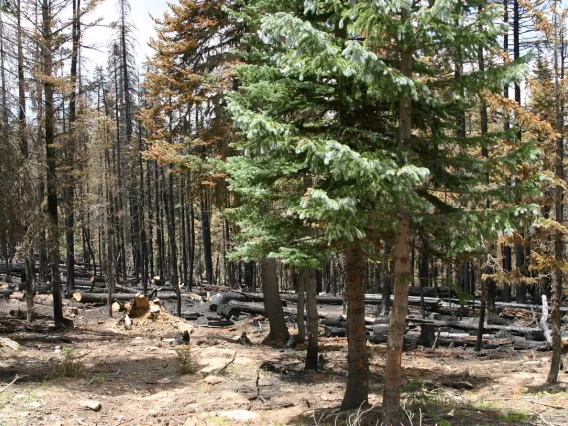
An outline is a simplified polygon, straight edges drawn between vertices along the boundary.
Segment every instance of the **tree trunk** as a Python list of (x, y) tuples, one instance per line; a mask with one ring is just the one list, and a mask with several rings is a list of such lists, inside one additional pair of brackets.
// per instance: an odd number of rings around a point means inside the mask
[[(69, 105), (69, 136), (66, 148), (67, 166), (71, 172), (75, 166), (74, 157), (75, 148), (76, 94), (77, 68), (81, 30), (80, 13), (80, 0), (73, 0), (72, 7), (73, 16), (72, 29), (72, 48), (70, 78), (71, 80), (71, 91)], [(71, 293), (74, 289), (75, 273), (75, 262), (74, 231), (75, 221), (74, 214), (75, 178), (71, 174), (68, 178), (68, 185), (65, 192), (66, 216), (65, 222), (66, 250), (66, 255), (67, 281), (66, 290)]]
[[(481, 305), (479, 317), (479, 328), (475, 347), (475, 351), (479, 352), (482, 348), (483, 333), (483, 329), (485, 321), (485, 315), (489, 297), (488, 296), (489, 290), (494, 291), (495, 285), (493, 278), (487, 278), (481, 280), (481, 289), (482, 293), (481, 300)], [(486, 104), (482, 101), (480, 106), (481, 132), (482, 137), (485, 136), (488, 130), (488, 125), (487, 108)], [(478, 50), (478, 59), (480, 72), (485, 72), (484, 53), (483, 47), (480, 46)], [(485, 159), (489, 158), (488, 146), (482, 145), (482, 155)], [(490, 318), (495, 314), (494, 293), (492, 296), (492, 305), (490, 309), (489, 318)], [(492, 274), (494, 269), (487, 263), (487, 264), (483, 271), (487, 274)], [(485, 175), (485, 182), (488, 187), (490, 182), (488, 172)], [(480, 15), (483, 11), (481, 4), (478, 8)], [(486, 202), (486, 208), (490, 208), (490, 203), (488, 199)], [(490, 261), (486, 258), (486, 262)], [(480, 31), (484, 29), (481, 27)]]
[(190, 207), (190, 233), (191, 239), (190, 243), (189, 266), (189, 290), (191, 291), (193, 283), (194, 275), (195, 247), (196, 249), (195, 240), (195, 217), (193, 204), (191, 202)]
[(59, 244), (57, 178), (57, 164), (55, 142), (55, 117), (53, 71), (53, 52), (52, 13), (50, 0), (42, 0), (42, 48), (43, 72), (45, 79), (43, 83), (44, 95), (44, 117), (47, 173), (47, 211), (48, 215), (47, 228), (47, 239), (46, 243), (51, 276), (54, 314), (54, 321), (56, 326), (63, 326), (63, 319), (61, 285), (59, 273)]
[(387, 424), (393, 424), (400, 420), (400, 395), (402, 383), (401, 378), (401, 363), (404, 340), (406, 316), (408, 309), (408, 291), (410, 280), (409, 247), (409, 218), (399, 218), (396, 231), (395, 250), (395, 277), (393, 310), (391, 314), (387, 347), (387, 355), (385, 367), (385, 382), (383, 404), (388, 421)]
[[(400, 397), (402, 384), (401, 365), (404, 340), (406, 316), (408, 309), (408, 299), (409, 285), (411, 281), (409, 255), (410, 248), (409, 237), (410, 220), (407, 212), (403, 206), (397, 206), (397, 222), (394, 251), (395, 259), (395, 269), (394, 298), (392, 311), (390, 319), (385, 368), (385, 383), (383, 397), (383, 406), (387, 425), (396, 424), (401, 420)], [(409, 145), (411, 137), (411, 100), (408, 96), (400, 99), (399, 114), (399, 122), (401, 138), (401, 148), (405, 149)], [(409, 49), (401, 52), (401, 71), (404, 76), (412, 78), (412, 53)], [(403, 11), (403, 21), (405, 16)]]
[(208, 203), (206, 199), (206, 194), (202, 193), (200, 204), (201, 212), (201, 219), (203, 243), (203, 250), (207, 284), (212, 285), (214, 282), (213, 271), (212, 250), (209, 207)]
[(263, 343), (279, 347), (285, 345), (289, 337), (289, 333), (286, 324), (279, 293), (277, 273), (276, 268), (277, 264), (275, 259), (266, 258), (261, 261), (261, 275), (264, 298), (264, 303), (267, 313), (270, 325), (270, 332)]
[(24, 65), (23, 43), (22, 36), (21, 13), (21, 0), (17, 0), (16, 11), (17, 28), (18, 74), (18, 115), (19, 127), (20, 149), (24, 157), (27, 158), (29, 153), (29, 149), (27, 141), (26, 128), (27, 127), (26, 120), (26, 89)]
[[(392, 285), (392, 267), (391, 271), (386, 273), (383, 279), (383, 283), (381, 291), (382, 296), (381, 303), (377, 307), (377, 315), (382, 316), (389, 316), (390, 314), (391, 303)], [(390, 263), (389, 259), (386, 261)]]
[(308, 345), (305, 364), (305, 370), (318, 370), (318, 337), (319, 333), (317, 304), (316, 295), (316, 278), (314, 269), (311, 268), (304, 271), (304, 284), (306, 296), (308, 333)]
[[(420, 253), (419, 275), (420, 287), (420, 293), (421, 301), (420, 305), (422, 318), (425, 318), (424, 293), (424, 288), (428, 287), (429, 271), (429, 257), (424, 251)], [(426, 236), (423, 240), (424, 246), (424, 250), (428, 250), (428, 239)]]
[(293, 278), (297, 285), (297, 326), (298, 328), (297, 343), (304, 343), (306, 334), (305, 333), (305, 294), (306, 274), (306, 270), (302, 270), (298, 273), (294, 273), (294, 278)]
[(29, 323), (33, 322), (35, 314), (34, 309), (34, 267), (33, 255), (31, 253), (27, 253), (25, 259), (26, 281), (26, 287), (27, 317), (27, 322)]
[[(504, 22), (507, 26), (507, 30), (503, 36), (503, 51), (508, 54), (509, 50), (509, 27), (508, 0), (504, 0)], [(503, 266), (504, 272), (508, 272), (512, 271), (512, 250), (510, 246), (505, 246), (503, 249)], [(511, 286), (507, 283), (503, 283), (503, 302), (511, 302)], [(510, 127), (510, 123), (507, 116), (505, 116), (504, 125), (504, 130), (507, 131)], [(504, 86), (504, 97), (509, 99), (509, 86)]]
[(173, 196), (173, 181), (172, 174), (168, 173), (168, 191), (163, 191), (163, 200), (165, 208), (167, 226), (168, 228), (168, 239), (170, 247), (171, 258), (170, 279), (171, 284), (175, 290), (177, 298), (176, 299), (176, 310), (177, 316), (181, 316), (181, 296), (178, 276), (177, 259), (177, 249), (175, 233), (175, 216)]
[[(552, 299), (551, 326), (552, 348), (553, 351), (550, 368), (546, 382), (549, 386), (558, 382), (558, 376), (562, 360), (561, 329), (561, 313), (560, 309), (563, 295), (563, 280), (561, 264), (565, 260), (564, 255), (564, 246), (563, 235), (560, 230), (555, 230), (554, 235), (554, 254), (556, 264), (552, 272)], [(561, 104), (562, 100), (561, 96), (560, 81), (564, 76), (559, 74), (559, 66), (558, 35), (558, 13), (554, 12), (554, 65), (555, 79), (554, 84), (555, 96), (556, 130), (559, 135), (556, 141), (555, 154), (555, 174), (558, 179), (564, 180), (564, 169), (563, 165), (564, 157), (563, 127), (564, 119), (562, 112)], [(561, 186), (557, 185), (555, 191), (555, 219), (558, 223), (562, 223), (563, 219), (563, 191)]]
[(363, 254), (358, 241), (345, 252), (347, 280), (347, 327), (348, 349), (348, 375), (346, 391), (341, 406), (341, 410), (350, 410), (357, 409), (368, 403), (369, 379), (369, 368), (366, 347), (365, 315), (364, 292), (363, 277), (364, 273), (362, 260)]

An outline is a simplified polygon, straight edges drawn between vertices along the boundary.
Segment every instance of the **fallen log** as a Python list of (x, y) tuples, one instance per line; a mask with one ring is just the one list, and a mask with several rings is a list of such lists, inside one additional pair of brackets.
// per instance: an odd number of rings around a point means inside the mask
[[(323, 295), (317, 295), (316, 298), (318, 304), (336, 305), (343, 305), (343, 297), (339, 296)], [(365, 304), (379, 304), (382, 300), (382, 294), (365, 294)], [(431, 308), (439, 306), (442, 302), (440, 298), (424, 297), (424, 303), (427, 308)], [(257, 293), (239, 292), (243, 295), (250, 299), (250, 300), (263, 301), (263, 293)], [(287, 301), (297, 303), (297, 294), (287, 293), (280, 293), (280, 297), (283, 301)], [(420, 296), (409, 296), (408, 303), (412, 305), (420, 305)], [(394, 296), (391, 296), (391, 300), (394, 300)]]
[(230, 320), (223, 320), (219, 321), (209, 321), (207, 325), (211, 327), (226, 327), (234, 325), (234, 322)]
[[(239, 309), (243, 312), (246, 312), (255, 315), (261, 315), (266, 316), (266, 311), (263, 303), (247, 302), (242, 302), (234, 300), (230, 300), (227, 306), (235, 307)], [(295, 315), (297, 310), (288, 308), (283, 308), (284, 312), (284, 315)]]
[[(241, 302), (234, 300), (229, 301), (227, 306), (238, 308), (243, 312), (249, 313), (255, 315), (261, 315), (266, 316), (266, 311), (263, 303), (247, 302)], [(297, 313), (297, 309), (282, 307), (285, 316), (296, 315)], [(325, 318), (331, 315), (327, 315), (319, 313), (319, 318)]]
[[(76, 301), (82, 303), (100, 303), (107, 304), (107, 294), (84, 293), (80, 292), (75, 292), (72, 297)], [(115, 301), (121, 301), (123, 302), (132, 300), (134, 298), (134, 294), (122, 294), (118, 293), (113, 295), (112, 300)], [(159, 299), (164, 300), (175, 300), (177, 296), (174, 292), (170, 292), (166, 293), (159, 293)], [(186, 297), (182, 293), (182, 298)]]
[[(76, 291), (77, 290), (86, 291), (90, 293), (104, 293), (108, 291), (105, 284), (97, 283), (93, 286), (89, 281), (85, 281), (78, 284), (76, 282), (74, 287)], [(115, 287), (115, 291), (135, 294), (141, 292), (142, 289), (129, 287), (117, 284)]]
[[(477, 331), (479, 327), (477, 322), (457, 321), (448, 321), (424, 320), (416, 318), (408, 318), (407, 321), (422, 324), (432, 324), (436, 327), (447, 327), (460, 330)], [(505, 331), (515, 335), (522, 336), (524, 337), (527, 333), (532, 332), (539, 331), (539, 328), (496, 325), (484, 324), (484, 331), (490, 334), (493, 332)]]
[(325, 336), (328, 337), (346, 337), (347, 333), (347, 332), (346, 328), (340, 327), (334, 327), (326, 326), (325, 329)]
[(515, 350), (538, 350), (542, 351), (549, 350), (550, 346), (545, 342), (530, 341), (520, 337), (513, 336), (512, 338), (513, 342), (513, 346)]
[[(239, 292), (226, 292), (224, 293), (219, 293), (212, 296), (210, 302), (210, 311), (214, 312), (218, 311), (219, 306), (226, 306), (230, 300), (234, 300), (243, 302), (247, 302), (252, 299), (248, 298), (243, 294)], [(221, 312), (216, 312), (219, 314)]]

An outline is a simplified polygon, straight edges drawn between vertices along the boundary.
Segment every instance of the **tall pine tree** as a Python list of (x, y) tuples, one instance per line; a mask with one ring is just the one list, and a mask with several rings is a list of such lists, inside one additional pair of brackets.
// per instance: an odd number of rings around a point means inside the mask
[(409, 239), (413, 235), (427, 236), (430, 242), (445, 247), (450, 254), (477, 253), (483, 251), (482, 239), (494, 240), (500, 232), (510, 233), (539, 210), (534, 205), (518, 206), (515, 200), (538, 191), (539, 175), (512, 187), (505, 184), (520, 162), (539, 160), (534, 144), (527, 142), (504, 154), (481, 159), (477, 154), (479, 148), (497, 146), (504, 138), (514, 144), (519, 129), (480, 136), (454, 135), (459, 116), (476, 106), (482, 93), (500, 92), (504, 84), (522, 79), (527, 68), (519, 61), (497, 66), (498, 61), (489, 61), (485, 71), (467, 70), (457, 76), (453, 73), (456, 46), (460, 45), (460, 62), (476, 64), (480, 47), (488, 57), (500, 55), (497, 39), (502, 32), (499, 7), (481, 2), (436, 1), (424, 4), (405, 1), (387, 2), (373, 0), (356, 2), (306, 1), (304, 14), (276, 13), (263, 18), (261, 51), (266, 57), (265, 65), (246, 65), (238, 68), (241, 87), (230, 95), (229, 110), (243, 138), (234, 144), (241, 154), (228, 160), (231, 188), (249, 201), (235, 212), (246, 241), (238, 250), (252, 257), (273, 256), (292, 262), (301, 259), (317, 260), (335, 252), (345, 252), (348, 302), (348, 382), (342, 409), (355, 409), (368, 400), (368, 364), (365, 349), (363, 289), (363, 254), (372, 242), (368, 235), (394, 235), (395, 270), (394, 301), (387, 352), (384, 401), (387, 425), (399, 421), (402, 347), (410, 276)]

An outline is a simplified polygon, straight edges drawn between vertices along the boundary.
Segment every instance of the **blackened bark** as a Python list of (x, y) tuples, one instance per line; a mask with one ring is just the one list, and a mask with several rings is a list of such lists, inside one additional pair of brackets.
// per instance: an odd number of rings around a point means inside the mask
[[(504, 23), (507, 24), (507, 30), (503, 37), (503, 50), (507, 55), (509, 52), (509, 8), (508, 4), (509, 0), (504, 0)], [(505, 246), (503, 250), (503, 268), (506, 273), (512, 271), (512, 248), (509, 246)], [(503, 283), (503, 302), (511, 302), (511, 288), (509, 283)], [(504, 130), (507, 131), (510, 127), (510, 123), (507, 116), (505, 116), (504, 125)], [(509, 99), (509, 87), (507, 84), (504, 88), (504, 97)]]
[(298, 328), (297, 343), (300, 344), (305, 342), (306, 335), (305, 328), (305, 296), (306, 274), (306, 270), (302, 270), (298, 273), (294, 273), (293, 279), (296, 285), (297, 293), (297, 326)]
[(34, 307), (34, 278), (35, 274), (34, 267), (33, 255), (30, 253), (26, 255), (25, 261), (26, 281), (26, 293), (27, 315), (27, 322), (29, 323), (33, 322), (35, 314)]
[[(420, 254), (419, 274), (420, 290), (420, 294), (421, 300), (420, 305), (422, 318), (425, 318), (424, 295), (424, 288), (428, 287), (429, 275), (429, 256), (423, 250)], [(424, 246), (423, 249), (426, 250), (428, 249), (428, 238), (424, 238), (423, 241)]]
[(190, 242), (189, 263), (189, 285), (188, 287), (191, 292), (193, 283), (194, 271), (195, 249), (196, 248), (195, 241), (195, 216), (193, 204), (190, 204), (190, 223), (189, 221), (190, 227), (190, 234), (191, 238)]
[[(69, 117), (70, 131), (66, 149), (67, 159), (67, 165), (72, 171), (75, 166), (74, 162), (75, 142), (76, 102), (77, 67), (81, 32), (80, 11), (80, 0), (73, 0), (72, 7), (73, 16), (72, 29), (72, 48), (70, 78), (71, 80), (71, 91), (69, 105)], [(74, 291), (75, 275), (75, 258), (74, 235), (75, 218), (74, 217), (74, 204), (75, 188), (73, 176), (71, 174), (65, 193), (66, 215), (65, 223), (67, 283), (66, 289), (69, 293)]]
[(53, 71), (53, 43), (52, 4), (50, 0), (42, 0), (42, 47), (43, 73), (45, 77), (43, 84), (44, 96), (44, 118), (47, 172), (47, 210), (48, 216), (46, 245), (52, 285), (54, 320), (56, 326), (63, 326), (63, 319), (61, 285), (59, 270), (59, 262), (60, 258), (59, 251), (58, 206), (57, 181), (57, 155), (55, 145), (55, 119)]
[(392, 293), (392, 276), (394, 271), (394, 267), (393, 263), (390, 259), (391, 245), (387, 243), (385, 247), (385, 262), (387, 266), (388, 271), (385, 271), (382, 288), (381, 290), (382, 298), (381, 303), (377, 305), (377, 316), (389, 316), (390, 314), (391, 302), (390, 298)]
[(283, 346), (287, 341), (289, 337), (289, 333), (286, 324), (282, 307), (281, 299), (279, 293), (277, 271), (277, 264), (275, 259), (266, 258), (261, 261), (261, 275), (264, 299), (264, 304), (270, 324), (270, 332), (263, 343), (279, 347)]
[(187, 224), (186, 203), (185, 196), (185, 184), (183, 183), (180, 188), (181, 208), (181, 234), (180, 238), (182, 251), (182, 265), (183, 283), (187, 288), (188, 282), (188, 267), (187, 244), (187, 234), (186, 230)]
[(211, 236), (210, 223), (210, 216), (209, 207), (206, 194), (202, 192), (200, 203), (203, 246), (204, 264), (205, 262), (206, 276), (207, 284), (212, 285), (214, 282), (213, 269)]
[[(168, 232), (168, 239), (170, 247), (170, 260), (171, 264), (170, 273), (170, 284), (174, 287), (176, 294), (176, 313), (178, 317), (181, 317), (181, 297), (178, 274), (177, 261), (177, 250), (175, 228), (175, 216), (173, 196), (173, 181), (172, 174), (168, 172), (168, 178), (167, 180), (168, 184), (167, 191), (163, 190), (163, 200), (165, 209)], [(167, 179), (164, 178), (164, 184)]]
[(345, 252), (347, 280), (347, 297), (348, 301), (347, 310), (348, 365), (348, 375), (346, 391), (341, 406), (342, 410), (357, 409), (368, 403), (369, 379), (369, 368), (366, 347), (364, 291), (363, 280), (364, 276), (363, 263), (363, 254), (358, 242), (357, 242)]
[(308, 344), (305, 365), (305, 370), (318, 370), (318, 336), (319, 332), (318, 323), (318, 316), (316, 294), (316, 277), (313, 269), (309, 269), (305, 271), (305, 284), (306, 302), (307, 314), (308, 336)]

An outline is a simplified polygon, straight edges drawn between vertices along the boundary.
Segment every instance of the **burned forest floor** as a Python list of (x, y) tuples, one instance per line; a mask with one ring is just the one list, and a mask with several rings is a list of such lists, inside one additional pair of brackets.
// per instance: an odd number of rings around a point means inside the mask
[[(134, 318), (128, 328), (119, 312), (109, 319), (107, 306), (90, 306), (66, 300), (66, 309), (74, 321), (74, 329), (58, 330), (53, 328), (50, 296), (36, 296), (37, 319), (31, 326), (25, 323), (25, 302), (15, 294), (8, 300), (0, 301), (0, 338), (19, 343), (20, 349), (0, 344), (0, 426), (25, 425), (170, 425), (380, 425), (380, 410), (386, 345), (369, 343), (371, 374), (369, 402), (374, 406), (351, 413), (338, 412), (346, 384), (347, 353), (346, 338), (320, 337), (320, 350), (325, 360), (322, 372), (303, 372), (304, 347), (280, 350), (260, 345), (268, 331), (268, 322), (249, 315), (228, 328), (214, 328), (174, 317), (164, 307), (150, 316)], [(471, 348), (455, 347), (432, 350), (421, 348), (406, 351), (403, 356), (404, 406), (409, 418), (407, 425), (568, 425), (568, 374), (561, 373), (560, 385), (550, 388), (543, 388), (549, 364), (550, 352), (518, 351), (504, 347), (475, 354)], [(186, 345), (180, 337), (186, 331), (190, 332), (190, 344)], [(243, 345), (240, 337), (244, 331), (251, 343)], [(207, 303), (193, 307), (207, 311)]]

